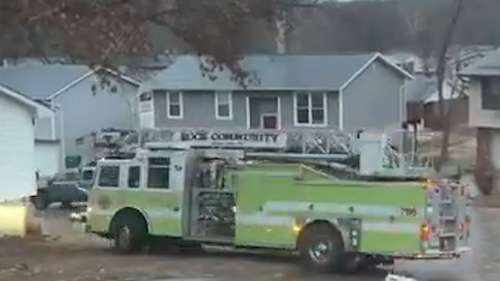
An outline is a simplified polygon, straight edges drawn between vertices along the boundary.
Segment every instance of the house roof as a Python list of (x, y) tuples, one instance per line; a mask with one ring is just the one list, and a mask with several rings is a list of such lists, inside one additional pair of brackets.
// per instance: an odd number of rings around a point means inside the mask
[[(113, 75), (118, 75), (117, 73), (107, 69), (101, 68), (91, 69), (87, 66), (83, 65), (68, 65), (56, 64), (52, 65), (42, 64), (29, 64), (25, 65), (0, 68), (0, 82), (7, 86), (35, 99), (48, 99), (65, 92), (80, 82), (99, 71), (103, 69), (109, 72)], [(140, 84), (127, 76), (120, 75), (120, 78), (127, 82), (137, 85)]]
[[(412, 78), (412, 76), (387, 60), (381, 54), (375, 53), (367, 54), (308, 55), (250, 55), (241, 60), (241, 65), (244, 70), (252, 74), (256, 82), (246, 82), (246, 90), (339, 90), (345, 88), (373, 62), (379, 60), (386, 64), (398, 74), (405, 78)], [(231, 79), (231, 72), (227, 69), (217, 70), (213, 73), (216, 77), (215, 81), (204, 75), (200, 68), (200, 64), (203, 58), (190, 55), (176, 57), (171, 66), (159, 73), (147, 83), (147, 87), (154, 89), (187, 90), (235, 90), (242, 89), (241, 85)]]
[[(444, 84), (443, 91), (443, 99), (445, 100), (449, 100), (466, 97), (467, 93), (466, 89), (459, 85), (455, 86), (454, 86), (452, 82), (448, 80), (448, 82)], [(431, 90), (428, 95), (426, 95), (424, 100), (423, 101), (424, 104), (432, 103), (440, 101), (439, 100), (439, 92), (435, 88), (432, 92)], [(455, 91), (453, 88), (455, 87)]]
[(437, 82), (435, 77), (428, 77), (424, 75), (415, 75), (415, 79), (407, 83), (406, 88), (406, 98), (408, 102), (421, 102), (425, 101), (427, 97), (433, 94), (437, 89)]
[[(439, 101), (439, 96), (437, 88), (437, 79), (435, 76), (429, 77), (420, 73), (419, 75), (415, 75), (415, 79), (407, 83), (406, 88), (406, 96), (407, 102), (421, 102), (425, 104)], [(463, 89), (460, 89), (457, 87), (454, 92), (453, 88), (453, 84), (451, 81), (447, 81), (444, 85), (443, 90), (443, 98), (446, 100), (462, 97), (467, 92)]]
[(35, 115), (40, 116), (45, 116), (46, 114), (50, 114), (54, 112), (51, 109), (45, 105), (34, 100), (29, 97), (24, 95), (17, 91), (1, 83), (0, 84), (0, 94), (6, 95), (7, 96), (19, 102), (33, 111)]
[(484, 58), (480, 59), (473, 63), (471, 65), (460, 72), (460, 75), (465, 76), (500, 76), (500, 49), (493, 51), (488, 53)]
[(25, 65), (0, 68), (0, 82), (8, 86), (33, 98), (43, 99), (48, 97), (53, 93), (62, 88), (66, 85), (86, 74), (90, 70), (87, 66), (75, 65)]

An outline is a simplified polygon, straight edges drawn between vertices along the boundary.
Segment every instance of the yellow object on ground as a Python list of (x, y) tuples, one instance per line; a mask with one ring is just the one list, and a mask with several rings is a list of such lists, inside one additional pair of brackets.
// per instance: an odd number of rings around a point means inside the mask
[(17, 203), (10, 203), (8, 204), (0, 204), (0, 236), (9, 236), (24, 237), (32, 233), (39, 232), (40, 226), (34, 222), (33, 217), (33, 213), (32, 209), (29, 204)]

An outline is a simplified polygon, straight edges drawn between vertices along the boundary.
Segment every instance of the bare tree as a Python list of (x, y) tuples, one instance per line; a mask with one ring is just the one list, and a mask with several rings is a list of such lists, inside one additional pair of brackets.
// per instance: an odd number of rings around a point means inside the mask
[(450, 125), (449, 115), (446, 106), (443, 93), (444, 89), (444, 84), (447, 80), (446, 74), (447, 68), (447, 56), (449, 48), (452, 43), (454, 35), (458, 22), (463, 11), (464, 4), (464, 0), (455, 0), (453, 13), (444, 35), (442, 44), (439, 53), (436, 73), (438, 82), (437, 84), (439, 101), (438, 102), (441, 127), (443, 134), (441, 144), (440, 156), (438, 166), (438, 170), (440, 170), (449, 157)]

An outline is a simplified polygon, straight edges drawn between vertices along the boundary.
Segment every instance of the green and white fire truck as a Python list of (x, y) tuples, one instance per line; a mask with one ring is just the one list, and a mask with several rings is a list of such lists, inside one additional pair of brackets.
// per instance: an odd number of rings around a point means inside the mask
[[(315, 270), (326, 271), (348, 267), (389, 262), (395, 259), (448, 259), (458, 257), (469, 250), (470, 217), (467, 212), (465, 186), (450, 180), (422, 180), (422, 169), (403, 164), (405, 158), (397, 155), (385, 139), (367, 137), (358, 141), (357, 176), (346, 180), (318, 168), (326, 156), (339, 159), (339, 155), (321, 155), (316, 157), (322, 161), (301, 161), (310, 156), (302, 154), (262, 152), (206, 148), (168, 149), (150, 144), (146, 150), (139, 151), (131, 158), (108, 158), (98, 162), (94, 186), (89, 195), (86, 230), (113, 240), (117, 250), (126, 253), (137, 251), (153, 239), (177, 245), (193, 245), (210, 244), (252, 249), (276, 249), (299, 253), (308, 267)], [(217, 134), (217, 143), (223, 137), (237, 144), (246, 139), (267, 140), (243, 134)], [(329, 167), (340, 168), (343, 172), (350, 171), (342, 165), (330, 162)], [(330, 143), (326, 141), (315, 141), (310, 143)], [(267, 141), (280, 139), (274, 136)], [(324, 139), (332, 140), (331, 135)]]
[(396, 259), (446, 259), (455, 258), (468, 251), (470, 218), (466, 206), (466, 192), (464, 186), (450, 180), (416, 180), (410, 181), (380, 180), (341, 180), (310, 165), (280, 161), (249, 160), (244, 151), (208, 149), (150, 149), (138, 152), (131, 159), (105, 159), (98, 162), (94, 187), (90, 193), (87, 212), (86, 230), (113, 240), (117, 250), (127, 253), (141, 249), (151, 238), (162, 237), (172, 244), (210, 244), (252, 249), (278, 249), (300, 254), (306, 266), (314, 270), (325, 271), (340, 269), (350, 263), (379, 263)]

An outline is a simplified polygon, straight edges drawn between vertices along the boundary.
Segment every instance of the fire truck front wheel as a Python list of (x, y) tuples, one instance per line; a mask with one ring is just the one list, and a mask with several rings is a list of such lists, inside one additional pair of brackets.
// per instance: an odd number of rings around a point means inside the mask
[(342, 237), (339, 231), (331, 225), (327, 223), (316, 223), (307, 227), (303, 230), (299, 239), (299, 248), (300, 254), (305, 266), (313, 271), (324, 272), (340, 271), (343, 265), (344, 247)]
[(112, 230), (112, 234), (114, 245), (115, 250), (119, 253), (123, 254), (127, 254), (134, 253), (140, 251), (144, 247), (147, 240), (147, 228), (145, 222), (143, 218), (135, 214), (131, 213), (132, 214), (125, 214), (117, 216), (114, 220)]

